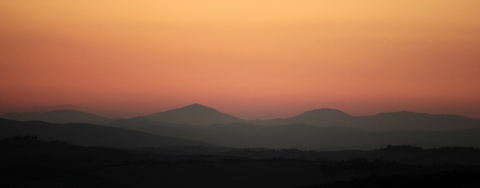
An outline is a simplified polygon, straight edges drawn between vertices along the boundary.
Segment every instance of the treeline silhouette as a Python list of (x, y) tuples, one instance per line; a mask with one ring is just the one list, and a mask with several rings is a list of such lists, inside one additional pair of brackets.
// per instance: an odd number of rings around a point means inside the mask
[(39, 165), (22, 165), (8, 166), (0, 168), (0, 176), (10, 178), (16, 178), (29, 181), (46, 181), (62, 183), (76, 185), (80, 185), (97, 186), (106, 185), (103, 179), (99, 177), (80, 170), (72, 170), (63, 168), (52, 167)]
[(0, 140), (1, 141), (5, 142), (8, 141), (23, 141), (34, 140), (38, 140), (38, 136), (36, 135), (26, 135), (24, 136), (20, 135), (16, 135), (16, 136), (4, 138)]
[(314, 185), (302, 187), (300, 188), (344, 188), (348, 187), (363, 188), (386, 188), (384, 187), (393, 188), (418, 187), (435, 187), (450, 188), (473, 187), (480, 187), (480, 170), (451, 170), (432, 174), (410, 175), (384, 176), (380, 176), (376, 174), (372, 174), (367, 177), (354, 177), (349, 180), (338, 181), (321, 185)]
[(408, 145), (389, 145), (385, 148), (378, 149), (381, 151), (390, 151), (407, 152), (415, 152), (423, 150), (421, 149), (423, 148), (419, 147)]
[[(456, 155), (469, 155), (476, 159), (480, 158), (479, 150), (475, 148), (452, 147), (425, 149), (407, 145), (392, 145), (372, 151), (344, 151), (322, 152), (309, 150), (253, 148), (240, 149), (230, 148), (213, 148), (202, 146), (155, 148), (119, 149), (114, 148), (77, 146), (60, 141), (46, 142), (34, 135), (23, 135), (0, 140), (0, 149), (4, 152), (0, 156), (0, 186), (7, 187), (297, 187), (301, 186), (320, 187), (392, 187), (409, 186), (414, 184), (435, 186), (440, 185), (478, 185), (474, 178), (479, 176), (480, 167), (473, 159), (471, 163), (457, 164)], [(452, 158), (443, 163), (416, 162), (415, 160), (424, 160), (418, 156), (426, 155), (428, 160), (439, 153), (445, 158)], [(438, 183), (433, 179), (447, 177), (452, 176), (451, 182)], [(401, 156), (405, 154), (406, 158), (388, 158), (383, 156)], [(325, 154), (329, 158), (322, 158)]]

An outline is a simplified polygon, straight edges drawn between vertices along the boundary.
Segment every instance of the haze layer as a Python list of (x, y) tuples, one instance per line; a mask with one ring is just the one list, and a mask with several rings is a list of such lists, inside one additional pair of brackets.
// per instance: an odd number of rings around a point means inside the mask
[(480, 20), (480, 1), (472, 0), (451, 1), (447, 0), (366, 1), (338, 0), (311, 1), (261, 0), (231, 1), (216, 0), (116, 1), (2, 0), (0, 5), (0, 68), (1, 112), (24, 110), (32, 107), (71, 104), (92, 107), (94, 111), (113, 116), (127, 116), (155, 112), (197, 102), (217, 107), (221, 110), (248, 119), (287, 116), (310, 109), (322, 107), (338, 108), (355, 115), (363, 115), (383, 111), (407, 110), (434, 113), (453, 113), (480, 118)]

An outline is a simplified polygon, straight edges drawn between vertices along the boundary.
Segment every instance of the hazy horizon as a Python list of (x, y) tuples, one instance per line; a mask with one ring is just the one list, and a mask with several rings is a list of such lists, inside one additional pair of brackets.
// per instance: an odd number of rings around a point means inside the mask
[(80, 111), (97, 115), (102, 117), (111, 118), (131, 118), (164, 112), (172, 110), (179, 109), (193, 105), (200, 105), (208, 107), (244, 120), (264, 120), (282, 118), (289, 118), (294, 117), (308, 111), (323, 109), (329, 109), (338, 110), (343, 112), (352, 116), (357, 116), (357, 117), (374, 115), (382, 113), (409, 112), (443, 115), (444, 114), (454, 115), (458, 115), (470, 118), (476, 119), (480, 119), (480, 118), (476, 117), (472, 117), (460, 114), (450, 113), (439, 113), (418, 111), (408, 110), (398, 110), (382, 111), (374, 112), (366, 114), (356, 114), (348, 112), (338, 108), (326, 107), (322, 107), (307, 109), (290, 114), (282, 115), (284, 116), (279, 115), (275, 116), (275, 115), (257, 118), (251, 118), (245, 117), (219, 109), (214, 106), (211, 106), (199, 103), (192, 103), (186, 105), (169, 108), (162, 109), (155, 111), (148, 111), (146, 112), (138, 111), (135, 114), (131, 112), (124, 114), (115, 113), (98, 110), (84, 106), (78, 106), (69, 104), (67, 105), (63, 105), (47, 106), (39, 107), (21, 108), (14, 110), (6, 111), (0, 110), (0, 116), (9, 114), (10, 113), (37, 112), (46, 112), (60, 110), (69, 110)]
[[(480, 64), (480, 0), (194, 0), (0, 0), (0, 151), (0, 186), (13, 187), (245, 187), (313, 188), (346, 187), (480, 187)], [(82, 112), (63, 111), (50, 112), (56, 110), (74, 110)]]
[(479, 1), (469, 0), (450, 1), (444, 0), (425, 0), (388, 2), (372, 0), (363, 1), (343, 0), (312, 1), (308, 0), (290, 1), (257, 0), (237, 1), (208, 0), (204, 1), (181, 0), (177, 1), (107, 1), (5, 0), (0, 2), (0, 88), (2, 92), (0, 99), (0, 112), (41, 109), (66, 104), (85, 107), (88, 111), (109, 117), (126, 117), (157, 112), (197, 103), (203, 104), (245, 119), (263, 119), (292, 116), (305, 111), (318, 108), (336, 108), (353, 115), (365, 115), (402, 110), (439, 114), (456, 114), (476, 118), (480, 118), (480, 25)]

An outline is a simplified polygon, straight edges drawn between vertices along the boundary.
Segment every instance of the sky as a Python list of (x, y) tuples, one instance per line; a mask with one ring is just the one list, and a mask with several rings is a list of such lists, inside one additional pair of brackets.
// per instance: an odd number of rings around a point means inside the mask
[(113, 0), (1, 0), (0, 5), (0, 113), (35, 110), (70, 105), (109, 117), (128, 117), (158, 112), (195, 103), (200, 103), (244, 119), (262, 119), (292, 116), (315, 108), (336, 108), (353, 115), (367, 115), (383, 112), (404, 110), (431, 113), (458, 114), (480, 119), (480, 10), (480, 0), (404, 0), (400, 1), (378, 0), (277, 0)]

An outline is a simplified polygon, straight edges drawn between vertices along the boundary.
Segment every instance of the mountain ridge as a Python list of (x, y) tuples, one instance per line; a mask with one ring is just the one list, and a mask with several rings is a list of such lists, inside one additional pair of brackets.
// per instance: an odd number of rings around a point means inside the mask
[(33, 121), (37, 120), (52, 123), (82, 123), (103, 124), (108, 123), (111, 119), (94, 114), (82, 111), (77, 110), (63, 109), (58, 109), (60, 110), (55, 110), (43, 112), (14, 112), (3, 115), (2, 118), (13, 120), (22, 121)]
[(36, 135), (42, 140), (51, 141), (60, 140), (75, 144), (87, 146), (97, 146), (114, 147), (127, 148), (131, 147), (135, 148), (142, 147), (155, 147), (178, 146), (197, 146), (201, 145), (206, 146), (210, 146), (212, 145), (205, 142), (160, 135), (112, 127), (91, 124), (83, 123), (76, 123), (62, 124), (39, 121), (21, 121), (9, 120), (0, 118), (0, 138), (7, 138), (22, 135)]
[(480, 129), (468, 129), (436, 131), (401, 131), (379, 132), (349, 127), (325, 127), (303, 124), (292, 124), (272, 126), (263, 126), (244, 123), (235, 123), (231, 124), (219, 124), (208, 126), (178, 126), (165, 124), (161, 124), (149, 126), (132, 126), (126, 128), (138, 131), (175, 137), (194, 140), (198, 140), (227, 147), (246, 148), (292, 148), (322, 150), (329, 148), (334, 150), (341, 149), (374, 149), (388, 144), (399, 145), (413, 145), (425, 147), (457, 146), (474, 147), (480, 147)]
[[(8, 119), (24, 121), (34, 120), (38, 120), (55, 123), (89, 123), (107, 125), (112, 122), (119, 121), (123, 122), (123, 126), (141, 126), (158, 124), (206, 126), (217, 124), (248, 123), (250, 124), (270, 126), (292, 124), (305, 124), (323, 127), (352, 127), (375, 131), (405, 131), (418, 130), (423, 131), (446, 130), (452, 130), (474, 128), (480, 128), (480, 120), (453, 114), (437, 114), (421, 113), (409, 111), (385, 112), (364, 116), (353, 116), (337, 109), (329, 108), (322, 108), (310, 110), (288, 118), (283, 118), (260, 120), (244, 120), (228, 114), (219, 111), (213, 108), (196, 103), (183, 107), (137, 117), (135, 118), (125, 118), (109, 119), (85, 112), (70, 110), (61, 110), (45, 112), (13, 113), (2, 117)], [(75, 112), (79, 117), (72, 117), (67, 115)], [(19, 117), (18, 113), (27, 117)], [(66, 117), (61, 117), (66, 114)]]
[(243, 120), (228, 114), (219, 111), (213, 108), (209, 107), (197, 103), (189, 105), (179, 108), (157, 113), (147, 115), (143, 116), (147, 119), (153, 121), (167, 123), (185, 124), (196, 125), (204, 125), (220, 124), (240, 122), (245, 121)]

